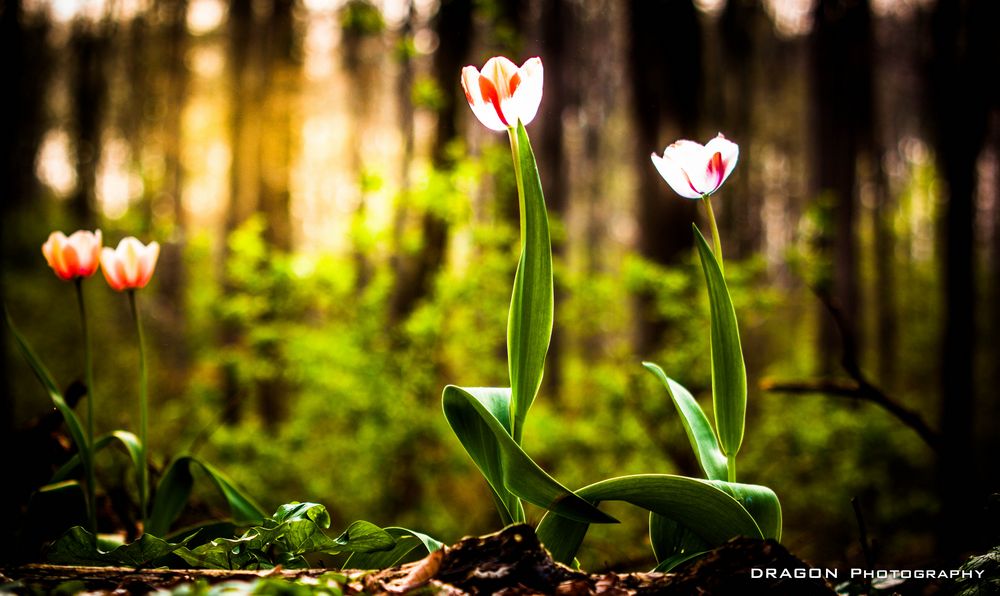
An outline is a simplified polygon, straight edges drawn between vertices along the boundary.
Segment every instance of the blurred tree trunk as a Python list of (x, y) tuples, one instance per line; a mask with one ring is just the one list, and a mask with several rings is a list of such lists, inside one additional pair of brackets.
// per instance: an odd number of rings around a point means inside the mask
[[(448, 144), (458, 136), (457, 117), (459, 107), (464, 107), (466, 101), (460, 87), (460, 73), (467, 60), (472, 33), (473, 0), (443, 0), (432, 26), (439, 37), (439, 45), (433, 56), (433, 74), (443, 92), (444, 100), (438, 114), (432, 149), (432, 163), (437, 170), (450, 170), (454, 165), (454, 160), (448, 153)], [(423, 243), (419, 253), (399, 256), (390, 305), (390, 322), (397, 323), (405, 319), (412, 311), (420, 300), (430, 292), (433, 278), (445, 261), (448, 238), (448, 224), (440, 215), (429, 209), (422, 215), (421, 224)]]
[[(253, 81), (255, 69), (251, 67), (251, 45), (253, 29), (253, 13), (252, 0), (233, 0), (229, 5), (228, 25), (228, 74), (230, 86), (230, 145), (231, 153), (229, 202), (225, 213), (222, 259), (222, 296), (230, 296), (238, 290), (228, 271), (228, 264), (231, 254), (229, 243), (231, 235), (252, 213), (256, 200), (256, 187), (257, 177), (251, 166), (257, 151), (257, 142), (253, 123), (255, 88)], [(236, 349), (242, 340), (242, 322), (228, 315), (221, 320), (221, 340), (223, 357), (223, 370), (224, 422), (234, 424), (242, 418), (242, 399)]]
[[(753, 140), (756, 132), (753, 128), (753, 120), (755, 69), (761, 58), (757, 47), (761, 30), (771, 30), (761, 4), (755, 0), (728, 0), (718, 23), (722, 54), (722, 63), (716, 74), (718, 96), (723, 102), (722, 122), (725, 129), (720, 131), (740, 147), (740, 162), (753, 163)], [(714, 204), (718, 216), (722, 235), (725, 239), (726, 257), (741, 259), (751, 255), (759, 248), (763, 234), (762, 228), (763, 198), (759, 193), (752, 192), (750, 170), (744, 167), (726, 183), (724, 199)], [(715, 134), (713, 130), (708, 130), (709, 135)]]
[[(542, 40), (537, 54), (543, 57), (545, 70), (544, 98), (536, 119), (537, 140), (534, 144), (540, 176), (550, 218), (565, 223), (568, 206), (569, 183), (563, 134), (565, 114), (571, 114), (578, 107), (579, 56), (574, 51), (579, 33), (579, 17), (572, 3), (567, 0), (543, 0), (541, 9), (538, 38)], [(548, 394), (558, 401), (562, 384), (561, 357), (565, 340), (561, 326), (554, 325), (546, 360), (545, 384)], [(564, 239), (556, 237), (552, 239), (553, 256), (558, 261), (567, 254)], [(561, 284), (556, 280), (554, 295), (557, 311), (564, 296)]]
[[(947, 185), (947, 196), (940, 231), (943, 247), (942, 276), (945, 312), (941, 357), (942, 368), (941, 421), (943, 448), (938, 477), (942, 511), (939, 548), (941, 555), (953, 557), (965, 551), (984, 546), (983, 526), (977, 515), (984, 505), (983, 480), (977, 475), (978, 453), (974, 430), (976, 387), (974, 381), (974, 365), (976, 352), (974, 220), (977, 159), (983, 146), (990, 111), (1000, 107), (997, 77), (983, 73), (996, 73), (1000, 68), (1000, 51), (994, 29), (1000, 18), (1000, 5), (992, 0), (938, 2), (932, 16), (932, 58), (929, 64), (928, 81), (937, 157)], [(975, 82), (975, 88), (969, 89), (969, 82)]]
[(351, 0), (344, 5), (341, 19), (342, 31), (342, 59), (352, 90), (348, 98), (350, 109), (350, 123), (348, 127), (348, 169), (356, 177), (357, 203), (352, 229), (353, 247), (353, 258), (356, 270), (355, 291), (361, 291), (366, 287), (374, 274), (366, 239), (367, 197), (369, 191), (369, 175), (364, 160), (364, 144), (365, 132), (370, 124), (371, 109), (377, 98), (377, 82), (383, 66), (384, 54), (383, 42), (384, 24), (379, 9), (367, 0)]
[(397, 100), (398, 124), (403, 140), (403, 149), (398, 171), (400, 192), (399, 198), (394, 206), (392, 236), (393, 252), (390, 258), (393, 271), (398, 268), (409, 211), (412, 162), (415, 148), (413, 87), (415, 79), (414, 65), (415, 49), (413, 49), (414, 23), (416, 16), (416, 8), (413, 0), (407, 0), (407, 15), (401, 27), (398, 41), (399, 71), (396, 81), (395, 95)]
[(107, 104), (107, 94), (108, 78), (105, 70), (108, 63), (111, 28), (110, 17), (106, 16), (96, 23), (79, 18), (73, 23), (69, 47), (74, 63), (71, 93), (75, 128), (77, 185), (75, 192), (71, 198), (71, 211), (81, 227), (92, 228), (97, 225), (96, 180), (102, 145), (102, 126)]
[[(650, 162), (651, 152), (661, 153), (665, 146), (680, 138), (696, 138), (702, 77), (702, 37), (696, 9), (692, 2), (679, 0), (629, 0), (630, 71), (629, 75), (634, 109), (635, 161), (639, 180), (637, 201), (638, 249), (644, 257), (658, 264), (675, 263), (690, 253), (692, 242), (690, 225), (697, 217), (697, 203), (675, 195)], [(638, 296), (638, 349), (641, 354), (649, 354), (657, 348), (667, 324), (655, 311), (654, 296), (644, 294)]]
[[(31, 246), (31, 256), (37, 258), (37, 240), (22, 241), (24, 232), (18, 224), (22, 212), (37, 205), (39, 187), (35, 172), (35, 162), (45, 129), (46, 102), (39, 99), (46, 97), (52, 58), (46, 39), (49, 31), (49, 23), (39, 20), (27, 20), (23, 12), (21, 0), (8, 0), (0, 14), (0, 47), (5, 58), (2, 62), (2, 78), (8, 84), (6, 96), (8, 107), (0, 112), (0, 218), (0, 255), (0, 277), (23, 263), (32, 263), (32, 268), (37, 261), (19, 258), (25, 246)], [(0, 399), (0, 435), (9, 436), (14, 426), (14, 402), (8, 366), (10, 356), (7, 325), (3, 323), (0, 327), (0, 389), (4, 397)], [(6, 304), (6, 284), (0, 282), (0, 303)], [(6, 553), (6, 548), (0, 548), (0, 553)]]
[[(300, 71), (295, 59), (294, 16), (294, 0), (272, 0), (270, 14), (262, 30), (261, 82), (260, 93), (261, 117), (267, 134), (261, 134), (257, 167), (259, 195), (258, 212), (265, 217), (264, 238), (269, 255), (287, 255), (293, 247), (290, 194), (290, 174), (295, 143), (295, 101), (298, 96)], [(273, 433), (285, 417), (288, 388), (284, 372), (286, 365), (278, 333), (255, 346), (256, 357), (271, 365), (271, 371), (257, 380), (256, 387), (259, 414), (267, 429)], [(265, 325), (274, 325), (280, 314), (276, 309), (280, 303), (281, 282), (273, 278), (268, 286), (267, 307), (260, 321)]]
[[(166, 341), (179, 348), (167, 351), (173, 371), (188, 371), (191, 363), (190, 352), (185, 345), (187, 336), (186, 279), (184, 255), (187, 222), (183, 201), (183, 186), (184, 174), (182, 160), (183, 113), (186, 103), (189, 76), (185, 62), (188, 40), (186, 21), (188, 0), (162, 3), (163, 31), (163, 64), (157, 66), (165, 73), (164, 102), (162, 129), (164, 160), (164, 181), (159, 193), (153, 200), (164, 212), (170, 214), (170, 236), (162, 243), (163, 253), (160, 259), (157, 274), (160, 281), (156, 286), (161, 297), (163, 312), (169, 323), (162, 326), (161, 331), (166, 337)], [(167, 376), (171, 386), (170, 394), (182, 395), (188, 375), (182, 373)]]
[[(858, 307), (859, 301), (856, 228), (857, 199), (856, 194), (858, 175), (856, 165), (859, 155), (871, 150), (872, 104), (872, 43), (871, 16), (868, 0), (819, 0), (815, 7), (812, 40), (811, 96), (813, 129), (813, 195), (832, 211), (832, 229), (822, 229), (818, 247), (824, 260), (831, 263), (831, 275), (821, 288), (844, 312), (850, 335), (857, 337)], [(833, 322), (824, 316), (820, 336), (820, 356), (823, 368), (829, 372), (833, 367), (837, 332)], [(863, 345), (857, 348), (863, 353)]]

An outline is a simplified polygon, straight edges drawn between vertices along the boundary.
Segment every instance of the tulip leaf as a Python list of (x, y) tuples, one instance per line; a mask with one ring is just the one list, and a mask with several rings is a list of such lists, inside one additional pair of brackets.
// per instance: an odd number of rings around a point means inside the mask
[(650, 539), (654, 555), (658, 563), (654, 570), (658, 572), (667, 572), (683, 562), (710, 549), (707, 543), (697, 536), (692, 530), (674, 520), (651, 512), (649, 525)]
[(46, 390), (51, 400), (62, 416), (72, 439), (85, 465), (91, 465), (90, 446), (83, 431), (83, 427), (72, 408), (68, 405), (50, 373), (15, 326), (6, 305), (4, 305), (4, 316), (11, 333), (20, 352), (29, 365), (36, 377)]
[[(511, 391), (507, 388), (460, 388), (449, 386), (444, 389), (442, 400), (445, 417), (462, 444), (487, 481), (491, 494), (504, 526), (523, 521), (524, 513), (519, 499), (506, 486), (504, 481), (503, 462), (500, 444), (493, 434), (500, 432), (510, 437), (510, 409)], [(499, 426), (500, 430), (496, 431), (493, 426)], [(475, 403), (465, 404), (467, 400)]]
[(450, 385), (444, 389), (442, 401), (445, 416), (452, 429), (489, 484), (504, 524), (525, 521), (518, 497), (554, 513), (583, 523), (617, 523), (614, 518), (602, 512), (590, 503), (571, 492), (541, 469), (514, 441), (510, 433), (508, 413), (511, 391), (506, 388), (462, 388)]
[(211, 465), (191, 455), (182, 455), (173, 460), (167, 468), (157, 487), (151, 514), (148, 521), (147, 531), (156, 535), (165, 535), (182, 511), (191, 493), (194, 480), (191, 469), (196, 465), (201, 468), (227, 501), (232, 516), (236, 521), (253, 522), (261, 520), (265, 515), (260, 507), (248, 496), (238, 489), (228, 477)]
[(743, 440), (747, 393), (746, 373), (735, 310), (720, 266), (712, 250), (697, 227), (693, 226), (710, 299), (713, 408), (722, 452), (731, 460), (736, 456)]
[(777, 496), (770, 488), (763, 486), (711, 480), (711, 484), (726, 492), (739, 502), (752, 516), (761, 530), (765, 538), (771, 538), (780, 541), (782, 534), (782, 514), (780, 502)]
[(726, 456), (720, 450), (715, 433), (702, 409), (690, 393), (682, 386), (667, 376), (659, 366), (650, 362), (644, 362), (643, 366), (657, 377), (662, 383), (681, 417), (686, 434), (698, 460), (707, 478), (726, 481), (728, 476)]
[[(674, 475), (651, 474), (618, 477), (601, 481), (578, 490), (576, 494), (595, 505), (608, 500), (626, 501), (672, 520), (690, 530), (696, 538), (712, 548), (736, 536), (764, 537), (762, 532), (748, 511), (734, 497), (706, 481)], [(588, 524), (548, 512), (542, 519), (537, 529), (538, 536), (555, 560), (570, 565), (588, 530)]]
[(358, 569), (365, 570), (390, 568), (405, 562), (412, 557), (415, 550), (421, 556), (425, 553), (431, 553), (443, 547), (443, 543), (425, 534), (404, 528), (398, 527), (390, 527), (383, 529), (395, 540), (396, 544), (391, 550), (366, 553), (360, 552), (353, 553), (342, 566), (346, 569)]
[(554, 312), (552, 255), (547, 212), (535, 158), (524, 125), (519, 121), (516, 130), (511, 136), (515, 141), (519, 191), (521, 232), (521, 253), (515, 277), (509, 313), (507, 338), (509, 369), (512, 392), (512, 437), (520, 445), (524, 420), (541, 384), (545, 359), (552, 333)]
[[(118, 430), (95, 439), (92, 449), (95, 456), (101, 451), (117, 442), (123, 447), (128, 455), (136, 473), (141, 469), (142, 461), (141, 442), (132, 432)], [(58, 482), (68, 477), (80, 464), (79, 454), (75, 454), (65, 464), (58, 469), (49, 482)]]

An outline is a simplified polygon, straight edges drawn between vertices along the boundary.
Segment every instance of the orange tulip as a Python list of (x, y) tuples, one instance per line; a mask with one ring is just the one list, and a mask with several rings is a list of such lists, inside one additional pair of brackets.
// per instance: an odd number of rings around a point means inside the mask
[(75, 232), (67, 238), (61, 231), (52, 232), (42, 247), (43, 254), (48, 264), (61, 280), (71, 280), (78, 277), (89, 277), (97, 271), (100, 263), (100, 254), (102, 243), (102, 237), (100, 229), (93, 232), (81, 230)]
[(126, 237), (120, 241), (116, 249), (106, 248), (102, 250), (100, 259), (104, 275), (111, 288), (117, 291), (143, 288), (148, 284), (154, 272), (160, 248), (157, 242), (151, 242), (147, 247), (134, 237)]
[(543, 81), (543, 67), (539, 57), (530, 58), (519, 68), (511, 61), (504, 57), (493, 57), (488, 60), (481, 71), (470, 65), (465, 67), (462, 72), (462, 85), (469, 104), (477, 118), (487, 127), (496, 131), (504, 131), (516, 126), (519, 119), (526, 126), (535, 117), (542, 97)]

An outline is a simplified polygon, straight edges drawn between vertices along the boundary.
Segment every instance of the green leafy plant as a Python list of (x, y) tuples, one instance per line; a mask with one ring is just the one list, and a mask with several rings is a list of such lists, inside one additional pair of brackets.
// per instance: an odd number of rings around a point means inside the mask
[(398, 540), (387, 531), (365, 521), (355, 521), (336, 538), (328, 537), (324, 530), (330, 528), (331, 520), (325, 506), (314, 503), (290, 503), (281, 506), (273, 515), (265, 518), (235, 538), (218, 538), (190, 548), (189, 544), (196, 540), (198, 533), (194, 531), (175, 543), (146, 533), (133, 543), (112, 546), (99, 543), (97, 548), (92, 547), (96, 538), (80, 526), (74, 527), (52, 544), (47, 553), (49, 561), (62, 564), (119, 565), (135, 567), (170, 563), (168, 556), (178, 557), (191, 567), (217, 569), (268, 569), (280, 565), (286, 568), (303, 568), (308, 566), (307, 554), (368, 554), (382, 551), (399, 555)]

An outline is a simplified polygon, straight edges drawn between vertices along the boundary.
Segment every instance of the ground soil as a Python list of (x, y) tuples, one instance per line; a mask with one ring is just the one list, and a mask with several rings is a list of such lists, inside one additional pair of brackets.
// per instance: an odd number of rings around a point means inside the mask
[[(769, 594), (794, 596), (833, 595), (832, 587), (821, 580), (764, 578), (753, 579), (750, 571), (755, 568), (804, 569), (810, 567), (774, 541), (735, 539), (674, 573), (613, 573), (587, 574), (554, 562), (541, 545), (530, 526), (517, 525), (487, 536), (466, 539), (413, 563), (377, 572), (344, 572), (347, 578), (342, 588), (346, 594), (371, 593), (396, 594), (419, 593), (468, 594), (597, 594), (620, 595), (637, 594), (692, 595)], [(28, 593), (32, 588), (47, 592), (68, 581), (80, 582), (87, 590), (108, 593), (141, 593), (202, 580), (212, 583), (227, 581), (252, 581), (263, 577), (293, 579), (322, 576), (327, 569), (249, 571), (137, 569), (101, 567), (68, 567), (48, 565), (28, 565), (15, 568), (0, 569), (0, 583), (16, 581), (14, 592)]]

